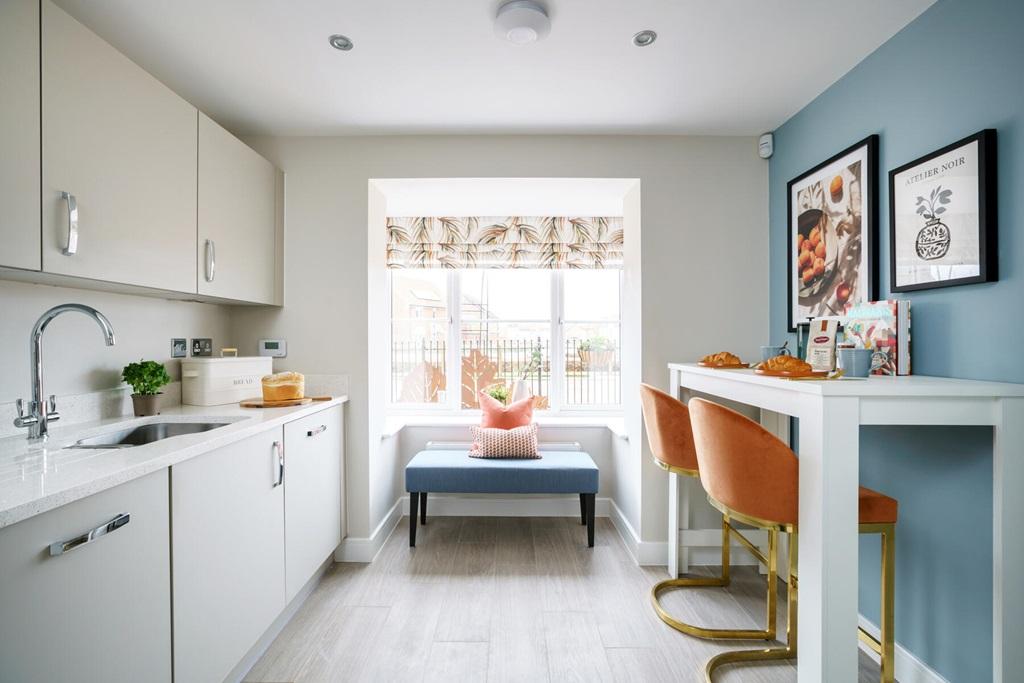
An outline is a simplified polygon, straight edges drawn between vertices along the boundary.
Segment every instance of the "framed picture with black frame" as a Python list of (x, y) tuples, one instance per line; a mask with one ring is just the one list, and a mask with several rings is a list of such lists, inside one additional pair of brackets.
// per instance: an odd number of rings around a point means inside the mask
[(895, 293), (994, 281), (998, 280), (996, 130), (986, 129), (889, 171), (890, 241), (890, 289)]
[(816, 317), (841, 316), (848, 305), (874, 301), (878, 290), (877, 241), (878, 147), (879, 135), (871, 135), (838, 153), (790, 181), (787, 186), (788, 246), (787, 256), (788, 298), (788, 327), (794, 332), (797, 325)]

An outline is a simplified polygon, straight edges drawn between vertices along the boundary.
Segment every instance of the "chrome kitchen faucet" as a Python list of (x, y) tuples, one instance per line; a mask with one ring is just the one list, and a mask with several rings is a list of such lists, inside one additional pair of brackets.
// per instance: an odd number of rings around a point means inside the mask
[(49, 323), (60, 314), (68, 312), (80, 312), (94, 319), (102, 328), (107, 346), (113, 346), (115, 342), (114, 332), (108, 319), (96, 309), (82, 304), (69, 303), (56, 306), (45, 312), (38, 320), (32, 330), (30, 340), (30, 355), (32, 379), (32, 398), (26, 411), (23, 399), (17, 399), (18, 416), (14, 421), (15, 427), (29, 427), (29, 440), (42, 441), (48, 437), (48, 423), (60, 419), (57, 411), (55, 395), (51, 395), (44, 401), (42, 355), (42, 335)]

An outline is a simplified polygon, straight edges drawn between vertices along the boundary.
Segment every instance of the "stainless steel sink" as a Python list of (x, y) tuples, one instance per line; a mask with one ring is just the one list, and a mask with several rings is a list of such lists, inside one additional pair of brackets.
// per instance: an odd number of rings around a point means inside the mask
[(231, 424), (230, 422), (157, 422), (101, 434), (80, 440), (69, 446), (69, 448), (105, 449), (118, 448), (127, 448), (144, 445), (165, 439), (183, 435), (199, 433), (208, 431)]

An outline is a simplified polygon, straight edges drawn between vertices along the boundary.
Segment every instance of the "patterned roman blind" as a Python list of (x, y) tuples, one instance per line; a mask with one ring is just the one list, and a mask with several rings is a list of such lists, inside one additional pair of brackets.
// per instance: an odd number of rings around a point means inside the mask
[(484, 217), (388, 217), (387, 222), (387, 268), (529, 268), (552, 269), (577, 268), (594, 269), (623, 267), (623, 217), (580, 217), (488, 216)]

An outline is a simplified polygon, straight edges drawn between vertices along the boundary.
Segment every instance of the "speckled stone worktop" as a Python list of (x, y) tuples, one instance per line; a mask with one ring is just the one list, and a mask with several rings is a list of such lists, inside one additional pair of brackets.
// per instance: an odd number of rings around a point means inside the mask
[[(163, 410), (160, 416), (141, 418), (123, 417), (73, 425), (52, 424), (50, 437), (45, 444), (31, 444), (24, 435), (0, 438), (0, 528), (4, 527), (189, 459), (291, 421), (348, 401), (346, 395), (297, 407), (265, 409), (244, 409), (234, 405), (204, 407), (183, 405)], [(226, 426), (205, 432), (173, 437), (142, 446), (117, 449), (78, 449), (66, 447), (83, 438), (160, 421), (189, 422), (229, 422)]]

